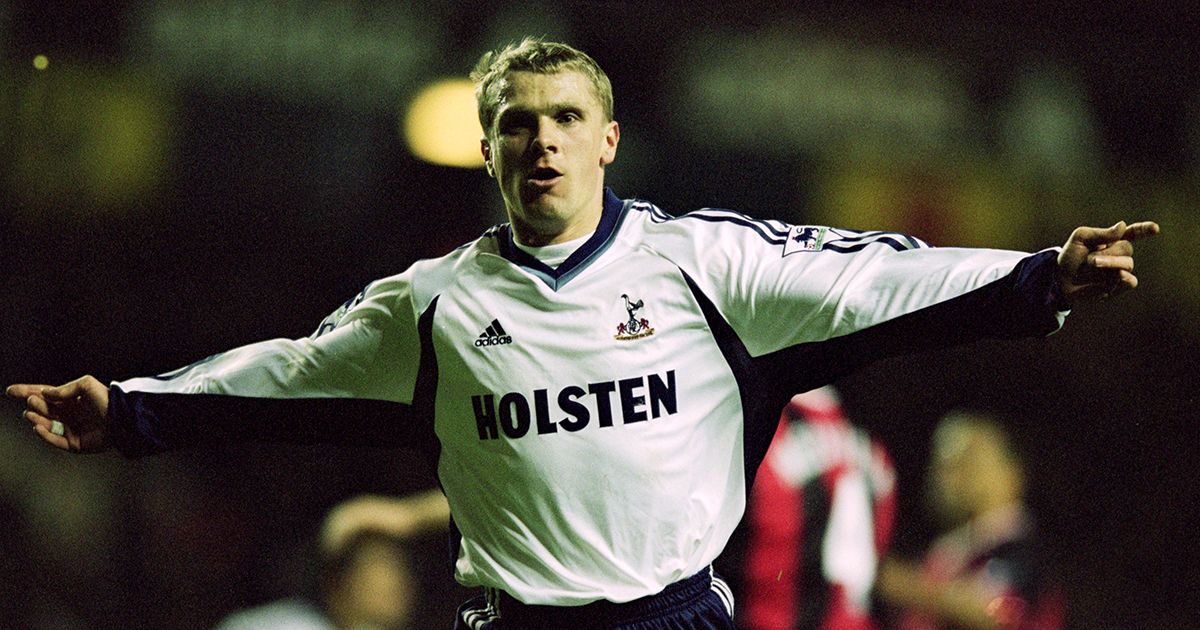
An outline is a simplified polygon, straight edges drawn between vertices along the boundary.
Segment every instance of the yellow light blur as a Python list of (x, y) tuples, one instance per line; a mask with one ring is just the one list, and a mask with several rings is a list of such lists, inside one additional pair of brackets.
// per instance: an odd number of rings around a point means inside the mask
[(467, 168), (478, 168), (484, 166), (479, 144), (483, 133), (477, 118), (473, 84), (467, 79), (449, 79), (436, 82), (426, 87), (414, 98), (403, 120), (402, 131), (411, 152), (418, 158), (428, 162), (440, 165)]
[(12, 136), (12, 158), (5, 163), (10, 186), (23, 203), (15, 205), (34, 217), (51, 207), (69, 212), (105, 213), (137, 206), (157, 194), (167, 180), (173, 160), (174, 114), (167, 91), (147, 76), (108, 68), (67, 64), (37, 81), (27, 81), (12, 90), (13, 108), (0, 107), (0, 132), (11, 124), (6, 115), (13, 113), (18, 123)]
[(33, 64), (34, 68), (40, 71), (48, 69), (49, 64), (49, 60), (47, 56), (40, 54), (33, 57)]

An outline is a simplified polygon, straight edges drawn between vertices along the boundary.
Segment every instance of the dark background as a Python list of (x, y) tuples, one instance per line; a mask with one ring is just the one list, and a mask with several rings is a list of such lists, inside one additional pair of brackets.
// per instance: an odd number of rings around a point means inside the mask
[[(920, 498), (930, 433), (939, 415), (956, 406), (1002, 411), (1031, 460), (1034, 505), (1067, 589), (1072, 628), (1200, 628), (1195, 414), (1200, 286), (1195, 263), (1200, 172), (1200, 18), (1186, 3), (1098, 3), (1071, 9), (1013, 2), (918, 10), (892, 2), (806, 4), (589, 2), (378, 5), (259, 1), (135, 4), (14, 2), (0, 5), (0, 174), (1, 382), (61, 382), (89, 373), (105, 381), (166, 371), (217, 351), (268, 337), (301, 337), (365, 283), (470, 240), (504, 216), (498, 194), (481, 170), (431, 165), (411, 155), (396, 123), (419, 88), (435, 79), (465, 74), (483, 50), (529, 33), (563, 39), (591, 53), (612, 77), (622, 146), (608, 179), (620, 195), (648, 198), (674, 214), (711, 205), (789, 221), (904, 230), (941, 245), (994, 246), (1030, 250), (1061, 244), (1075, 225), (1155, 218), (1165, 233), (1139, 247), (1139, 291), (1074, 313), (1063, 331), (1045, 340), (982, 344), (881, 363), (839, 383), (850, 414), (888, 444), (900, 472), (901, 502), (895, 550), (916, 556), (935, 533)], [(293, 592), (303, 583), (305, 550), (325, 509), (358, 492), (405, 493), (434, 483), (425, 463), (395, 451), (243, 445), (129, 461), (112, 454), (73, 458), (40, 445), (6, 402), (11, 421), (0, 427), (0, 621), (44, 627), (207, 627), (232, 610)], [(442, 626), (469, 591), (451, 586), (442, 539), (424, 540), (427, 624)], [(43, 71), (31, 64), (39, 53), (51, 61)]]

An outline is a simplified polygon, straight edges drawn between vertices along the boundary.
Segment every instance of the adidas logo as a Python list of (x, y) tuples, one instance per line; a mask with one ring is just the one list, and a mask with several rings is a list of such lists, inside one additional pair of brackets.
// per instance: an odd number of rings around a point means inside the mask
[(480, 333), (474, 344), (477, 347), (481, 347), (499, 345), (504, 345), (513, 343), (512, 337), (508, 335), (498, 320), (494, 319), (484, 332)]

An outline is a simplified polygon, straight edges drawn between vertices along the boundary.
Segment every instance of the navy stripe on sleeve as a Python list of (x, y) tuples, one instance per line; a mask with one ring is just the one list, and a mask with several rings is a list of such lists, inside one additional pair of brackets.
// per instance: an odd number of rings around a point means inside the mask
[(860, 241), (853, 244), (844, 246), (839, 244), (841, 241), (827, 243), (822, 246), (822, 250), (834, 251), (841, 253), (850, 253), (860, 251), (873, 244), (885, 244), (897, 251), (904, 251), (915, 248), (915, 246), (904, 244), (890, 237), (881, 237), (874, 240), (865, 242)]
[(338, 445), (395, 447), (414, 444), (418, 423), (410, 422), (410, 406), (390, 401), (338, 398), (298, 398), (286, 399), (200, 394), (125, 392), (118, 386), (110, 387), (109, 408), (113, 446), (125, 456), (134, 457), (185, 447), (249, 441), (306, 444), (326, 443)]
[(730, 223), (749, 228), (755, 232), (764, 240), (773, 245), (784, 245), (787, 241), (787, 232), (779, 234), (775, 228), (763, 222), (732, 214), (710, 215), (694, 213), (684, 214), (678, 219), (696, 219), (713, 223)]
[(1004, 339), (1045, 336), (1059, 328), (1056, 312), (1060, 307), (1057, 286), (1056, 251), (1046, 251), (1022, 259), (1008, 275), (967, 293), (850, 334), (822, 341), (802, 344), (756, 358), (766, 366), (760, 371), (776, 381), (775, 388), (797, 394), (832, 382), (874, 361), (924, 351), (950, 347), (989, 338)]
[(267, 442), (356, 446), (409, 447), (436, 457), (438, 446), (433, 429), (433, 409), (438, 375), (431, 337), (432, 323), (437, 303), (436, 297), (417, 322), (421, 340), (420, 366), (412, 405), (389, 401), (347, 398), (272, 398), (201, 394), (126, 392), (118, 386), (109, 387), (109, 414), (112, 445), (126, 457), (142, 456), (186, 447), (239, 442)]

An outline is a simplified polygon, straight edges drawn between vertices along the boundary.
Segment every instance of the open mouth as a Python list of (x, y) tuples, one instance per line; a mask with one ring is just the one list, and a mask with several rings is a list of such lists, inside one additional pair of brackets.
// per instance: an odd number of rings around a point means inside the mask
[(541, 186), (548, 186), (554, 184), (563, 174), (553, 168), (547, 167), (540, 167), (533, 170), (529, 173), (528, 180), (530, 183)]

